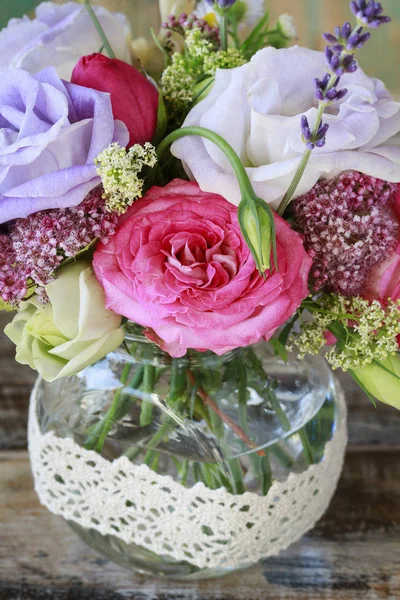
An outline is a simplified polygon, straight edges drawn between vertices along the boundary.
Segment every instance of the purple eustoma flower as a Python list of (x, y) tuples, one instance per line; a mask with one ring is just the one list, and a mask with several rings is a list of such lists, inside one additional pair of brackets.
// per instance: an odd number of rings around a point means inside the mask
[(88, 193), (101, 182), (93, 162), (99, 153), (114, 141), (125, 147), (130, 138), (126, 126), (120, 121), (114, 121), (109, 93), (104, 93), (62, 81), (53, 68), (48, 68), (33, 76), (21, 69), (8, 69), (2, 73), (2, 84), (0, 88), (0, 223), (27, 216), (45, 209), (70, 207), (80, 204)]
[[(60, 77), (66, 80), (70, 80), (73, 68), (81, 57), (98, 51), (101, 45), (100, 39), (88, 13), (82, 3), (69, 1), (62, 4), (47, 1), (41, 3), (36, 9), (36, 18), (11, 19), (7, 26), (0, 31), (0, 71), (12, 67), (23, 69), (33, 74), (49, 66), (55, 67)], [(125, 15), (111, 12), (101, 6), (92, 6), (117, 58), (130, 63), (131, 52), (130, 48), (131, 38), (129, 22)], [(10, 5), (17, 3), (11, 0)], [(31, 1), (31, 6), (37, 3)]]

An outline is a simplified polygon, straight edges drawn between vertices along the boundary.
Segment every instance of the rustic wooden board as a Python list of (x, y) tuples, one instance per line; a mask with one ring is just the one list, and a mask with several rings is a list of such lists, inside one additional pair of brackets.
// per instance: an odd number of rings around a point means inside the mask
[(146, 580), (116, 566), (89, 550), (60, 518), (53, 516), (40, 506), (34, 493), (26, 452), (3, 452), (0, 456), (0, 600), (78, 600), (134, 600), (354, 600), (400, 599), (400, 486), (400, 464), (398, 451), (385, 452), (350, 452), (347, 457), (345, 470), (335, 497), (328, 512), (311, 534), (279, 556), (247, 571), (218, 580), (191, 584)]

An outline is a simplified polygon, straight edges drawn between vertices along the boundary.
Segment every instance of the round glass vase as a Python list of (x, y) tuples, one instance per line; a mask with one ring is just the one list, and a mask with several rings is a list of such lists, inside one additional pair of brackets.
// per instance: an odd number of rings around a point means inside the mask
[[(41, 470), (51, 467), (52, 489), (46, 492), (62, 501), (67, 487), (75, 486), (72, 493), (81, 497), (79, 510), (50, 509), (63, 515), (75, 531), (93, 548), (120, 565), (140, 572), (180, 579), (214, 577), (249, 566), (259, 558), (237, 559), (230, 564), (227, 539), (215, 539), (215, 516), (208, 505), (201, 526), (204, 542), (184, 540), (177, 556), (181, 525), (177, 516), (179, 505), (187, 502), (169, 489), (176, 483), (186, 494), (195, 490), (196, 510), (215, 496), (222, 498), (221, 507), (227, 498), (249, 498), (249, 503), (240, 507), (241, 514), (250, 508), (252, 499), (269, 498), (274, 486), (286, 482), (295, 475), (305, 473), (323, 460), (326, 446), (333, 436), (340, 417), (337, 385), (324, 360), (318, 357), (299, 360), (292, 356), (285, 362), (273, 355), (266, 343), (237, 350), (220, 357), (210, 352), (189, 351), (185, 357), (174, 360), (129, 325), (124, 345), (74, 377), (59, 380), (51, 384), (38, 380), (34, 391), (35, 416), (40, 434), (46, 440), (51, 439), (50, 451), (54, 450), (54, 439), (73, 445), (70, 451), (52, 462), (47, 459), (39, 464), (30, 452), (36, 480), (42, 476)], [(110, 483), (110, 500), (99, 498), (109, 483), (101, 471), (111, 467), (118, 466), (120, 475)], [(220, 564), (211, 559), (197, 560), (197, 554), (212, 553), (212, 546), (219, 543), (221, 556), (226, 550), (228, 558)], [(79, 484), (77, 459), (85, 461), (85, 470), (93, 466), (97, 476), (89, 483), (87, 473)], [(167, 502), (151, 506), (160, 490), (171, 492)], [(116, 497), (124, 493), (123, 514), (120, 507), (110, 510)], [(240, 536), (231, 522), (229, 535), (240, 545)], [(166, 541), (162, 535), (167, 529), (175, 533)], [(250, 519), (246, 524), (247, 530), (258, 525)], [(158, 551), (154, 551), (155, 536), (160, 536)], [(72, 471), (76, 475), (72, 485), (69, 476)], [(154, 483), (154, 497), (147, 489)], [(140, 520), (146, 512), (146, 525)], [(102, 501), (105, 515), (99, 507)], [(237, 505), (233, 502), (226, 511)]]

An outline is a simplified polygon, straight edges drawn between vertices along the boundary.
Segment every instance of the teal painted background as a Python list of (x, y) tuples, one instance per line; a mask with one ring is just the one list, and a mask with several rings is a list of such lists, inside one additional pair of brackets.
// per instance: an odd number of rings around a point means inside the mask
[[(299, 33), (299, 44), (318, 49), (322, 49), (321, 32), (332, 30), (335, 25), (340, 24), (349, 18), (349, 0), (267, 0), (265, 5), (269, 8), (272, 18), (276, 17), (281, 13), (287, 12), (295, 17)], [(400, 0), (382, 0), (385, 8), (385, 14), (390, 14), (393, 20), (391, 24), (375, 31), (372, 39), (359, 55), (360, 62), (370, 75), (383, 79), (388, 87), (400, 94)], [(151, 23), (157, 26), (158, 0), (94, 0), (94, 4), (99, 4), (129, 13), (133, 26), (135, 35), (146, 33), (147, 25)], [(32, 13), (39, 0), (0, 0), (0, 26), (4, 26), (10, 18)]]

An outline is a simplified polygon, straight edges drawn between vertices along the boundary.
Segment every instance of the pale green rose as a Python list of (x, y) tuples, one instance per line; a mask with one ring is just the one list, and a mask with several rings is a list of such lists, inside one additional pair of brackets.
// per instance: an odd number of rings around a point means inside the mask
[(5, 333), (16, 345), (16, 360), (22, 364), (26, 364), (37, 371), (46, 381), (51, 382), (62, 377), (74, 375), (102, 358), (108, 353), (114, 350), (122, 343), (124, 336), (120, 316), (105, 308), (106, 299), (103, 289), (97, 280), (90, 264), (82, 260), (61, 269), (57, 278), (45, 287), (50, 301), (46, 304), (41, 303), (36, 296), (22, 303), (19, 311), (12, 322), (5, 328)]
[(389, 356), (384, 360), (379, 361), (380, 365), (372, 363), (362, 368), (355, 369), (354, 373), (361, 384), (372, 396), (381, 402), (392, 406), (400, 410), (400, 358), (399, 354)]

